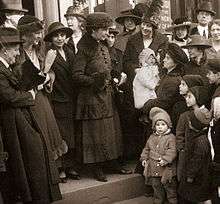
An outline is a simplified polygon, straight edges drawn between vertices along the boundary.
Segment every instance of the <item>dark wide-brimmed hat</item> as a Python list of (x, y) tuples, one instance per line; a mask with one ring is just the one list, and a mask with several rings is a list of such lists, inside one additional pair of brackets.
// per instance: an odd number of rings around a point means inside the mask
[(134, 20), (135, 24), (138, 25), (141, 23), (141, 17), (137, 16), (133, 14), (133, 10), (131, 9), (123, 11), (119, 14), (121, 15), (115, 19), (116, 22), (124, 26), (124, 22), (126, 18), (130, 18)]
[(143, 17), (141, 22), (143, 22), (151, 24), (154, 29), (157, 29), (158, 27), (157, 23), (153, 20), (153, 17), (155, 16), (149, 17), (150, 16), (145, 16)]
[(185, 64), (189, 61), (187, 56), (186, 54), (180, 46), (174, 43), (168, 43), (166, 49), (166, 51), (170, 56), (176, 63)]
[(204, 37), (199, 35), (191, 35), (189, 40), (188, 41), (186, 45), (182, 46), (182, 48), (197, 47), (204, 48), (204, 49), (212, 47), (210, 41)]
[(206, 68), (211, 71), (215, 73), (216, 72), (220, 72), (220, 59), (218, 58), (214, 58), (216, 59), (210, 59), (208, 60)]
[(186, 83), (189, 88), (196, 86), (203, 86), (204, 84), (203, 78), (199, 75), (184, 75), (182, 78)]
[(1, 12), (5, 13), (14, 11), (23, 12), (25, 13), (29, 11), (28, 10), (23, 8), (22, 5), (22, 1), (20, 0), (8, 0), (6, 4), (6, 2), (3, 3), (3, 7), (1, 9), (0, 7), (0, 12)]
[(44, 38), (44, 41), (50, 42), (52, 41), (52, 37), (58, 32), (63, 32), (65, 33), (67, 38), (71, 37), (73, 33), (73, 30), (71, 28), (65, 27), (62, 23), (58, 22), (55, 22), (49, 25), (51, 26), (48, 27), (48, 31)]
[(17, 28), (21, 33), (30, 32), (36, 32), (42, 30), (43, 30), (44, 26), (43, 28), (43, 22), (41, 21), (37, 18), (33, 16), (29, 15), (24, 15), (26, 16), (21, 17), (18, 22)]
[(64, 14), (64, 17), (73, 16), (79, 17), (85, 20), (87, 18), (83, 15), (85, 14), (77, 8), (79, 7), (72, 6), (68, 7), (68, 8), (66, 12), (66, 14)]
[(216, 13), (213, 9), (212, 2), (208, 1), (206, 1), (202, 3), (196, 11), (198, 14), (200, 11), (204, 11), (209, 13), (214, 16), (215, 14), (216, 16)]
[(89, 14), (86, 19), (86, 27), (102, 28), (106, 28), (111, 26), (113, 24), (113, 20), (110, 15), (104, 12), (95, 12), (90, 14)]
[(0, 27), (0, 48), (2, 45), (13, 44), (19, 44), (25, 42), (20, 39), (20, 34), (18, 30), (14, 28), (8, 27)]
[(190, 28), (191, 24), (191, 23), (188, 19), (187, 17), (182, 17), (175, 19), (172, 26), (169, 27), (165, 30), (168, 32), (170, 32), (177, 28), (184, 27)]

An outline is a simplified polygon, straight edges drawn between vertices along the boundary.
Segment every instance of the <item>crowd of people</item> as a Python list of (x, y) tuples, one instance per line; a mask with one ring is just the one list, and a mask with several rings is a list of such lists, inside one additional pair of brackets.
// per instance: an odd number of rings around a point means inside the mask
[[(197, 9), (197, 23), (191, 23), (187, 17), (176, 18), (167, 30), (167, 34), (163, 34), (159, 31), (156, 19), (158, 8), (141, 3), (136, 5), (134, 9), (124, 11), (114, 20), (108, 13), (96, 12), (85, 15), (72, 6), (67, 9), (65, 16), (68, 27), (59, 22), (53, 22), (46, 29), (44, 22), (33, 16), (26, 14), (27, 10), (20, 5), (8, 3), (1, 8), (0, 45), (0, 125), (1, 129), (0, 146), (0, 200), (5, 204), (27, 203), (36, 204), (47, 204), (62, 199), (58, 183), (66, 183), (68, 179), (81, 180), (80, 169), (87, 169), (93, 173), (95, 179), (101, 182), (108, 182), (107, 173), (131, 174), (132, 170), (124, 168), (125, 160), (134, 159), (138, 162), (134, 171), (143, 175), (148, 189), (153, 191), (153, 203), (158, 204), (170, 203), (175, 204), (220, 203), (220, 66), (220, 19), (215, 19), (215, 13), (210, 2), (206, 2)], [(116, 22), (124, 28), (121, 34), (116, 26)]]

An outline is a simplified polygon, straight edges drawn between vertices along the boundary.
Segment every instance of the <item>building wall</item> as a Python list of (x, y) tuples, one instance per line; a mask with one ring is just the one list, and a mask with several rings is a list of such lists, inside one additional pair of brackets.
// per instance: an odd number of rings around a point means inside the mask
[[(172, 18), (173, 19), (174, 19), (181, 16), (187, 16), (194, 22), (196, 22), (196, 10), (199, 6), (199, 5), (208, 0), (171, 0), (171, 4), (172, 12), (171, 10)], [(216, 11), (216, 14), (215, 18), (220, 18), (220, 0), (210, 0), (208, 1), (212, 1), (214, 10)]]
[[(52, 22), (56, 21), (60, 21), (66, 25), (66, 21), (65, 20), (64, 15), (68, 7), (72, 5), (72, 0), (22, 0), (24, 5), (32, 6), (35, 9), (32, 9), (30, 14), (35, 15), (41, 20), (45, 19), (46, 25), (48, 25)], [(170, 0), (171, 8), (171, 17), (173, 20), (181, 16), (186, 16), (191, 17), (192, 21), (196, 21), (196, 16), (195, 11), (199, 4), (200, 3), (207, 0)], [(115, 17), (119, 16), (121, 11), (131, 8), (136, 3), (145, 2), (151, 0), (99, 0), (100, 4), (104, 2), (104, 6), (99, 8), (105, 9), (103, 10)], [(212, 0), (215, 9), (217, 13), (216, 18), (220, 18), (220, 0)], [(97, 5), (97, 0), (88, 0), (89, 6), (89, 12), (94, 12), (94, 9)]]

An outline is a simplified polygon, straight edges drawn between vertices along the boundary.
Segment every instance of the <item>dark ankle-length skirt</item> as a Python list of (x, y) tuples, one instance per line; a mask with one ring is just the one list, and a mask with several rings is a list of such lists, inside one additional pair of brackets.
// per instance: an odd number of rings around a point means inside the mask
[(76, 143), (77, 149), (77, 158), (81, 159), (82, 162), (86, 164), (93, 163), (103, 162), (111, 160), (116, 159), (122, 155), (122, 139), (120, 125), (119, 117), (117, 112), (115, 111), (113, 117), (106, 118), (93, 120), (80, 120), (78, 123)]

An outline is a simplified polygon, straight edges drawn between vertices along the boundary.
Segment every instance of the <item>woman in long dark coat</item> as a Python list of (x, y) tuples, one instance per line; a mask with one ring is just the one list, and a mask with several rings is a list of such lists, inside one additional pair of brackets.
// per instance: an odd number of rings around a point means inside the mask
[(71, 50), (69, 46), (66, 43), (66, 39), (72, 35), (72, 29), (65, 27), (62, 23), (58, 22), (54, 22), (49, 26), (47, 35), (45, 36), (44, 40), (51, 43), (50, 48), (47, 53), (47, 57), (53, 58), (54, 60), (50, 69), (55, 73), (55, 80), (53, 86), (53, 90), (50, 96), (54, 113), (58, 124), (61, 135), (66, 142), (68, 146), (68, 152), (63, 158), (62, 165), (60, 169), (63, 183), (66, 182), (66, 177), (69, 177), (73, 179), (79, 179), (79, 175), (74, 171), (74, 164), (75, 156), (74, 152), (75, 144), (75, 132), (76, 124), (75, 117), (78, 88), (72, 81), (71, 70), (75, 56), (74, 50)]
[(90, 164), (93, 168), (97, 180), (102, 181), (107, 181), (102, 169), (102, 162), (104, 162), (117, 159), (122, 153), (122, 147), (120, 125), (118, 114), (116, 110), (112, 95), (113, 93), (111, 82), (111, 61), (107, 46), (102, 41), (106, 39), (109, 27), (112, 23), (111, 19), (106, 13), (98, 12), (87, 16), (86, 23), (87, 32), (82, 38), (79, 43), (79, 50), (76, 57), (73, 70), (73, 80), (78, 83), (80, 87), (77, 103), (76, 118), (80, 122), (79, 135), (77, 136), (81, 136), (81, 141), (76, 142), (80, 144), (81, 150), (80, 155), (84, 164)]
[[(67, 152), (67, 147), (65, 142), (63, 141), (53, 112), (47, 96), (47, 93), (52, 91), (52, 87), (55, 77), (52, 71), (48, 71), (49, 63), (45, 63), (45, 57), (40, 42), (42, 39), (42, 34), (43, 26), (39, 19), (33, 16), (25, 15), (19, 20), (18, 25), (18, 29), (21, 33), (21, 37), (25, 42), (21, 47), (20, 52), (20, 56), (18, 60), (20, 64), (24, 62), (30, 61), (34, 65), (35, 69), (39, 71), (39, 74), (45, 76), (46, 80), (39, 85), (33, 84), (33, 88), (37, 91), (35, 102), (35, 106), (31, 108), (32, 113), (39, 125), (45, 137), (49, 140), (54, 157), (55, 160)], [(20, 71), (21, 79), (27, 80), (28, 76), (27, 77), (28, 72), (26, 70), (17, 68), (19, 73)], [(29, 71), (31, 74), (34, 70), (29, 67)], [(30, 79), (34, 81), (35, 83), (35, 79)]]
[(15, 73), (11, 69), (16, 60), (15, 59), (19, 53), (19, 44), (21, 43), (18, 31), (12, 28), (2, 28), (0, 32), (1, 39), (0, 58), (0, 111), (3, 142), (5, 149), (9, 155), (6, 165), (7, 165), (7, 172), (3, 175), (1, 175), (0, 190), (2, 192), (4, 201), (7, 204), (13, 204), (18, 202), (36, 204), (48, 204), (55, 200), (61, 199), (61, 196), (58, 185), (58, 174), (50, 146), (49, 141), (45, 139), (39, 127), (38, 123), (33, 116), (31, 109), (35, 104), (35, 97), (36, 95), (33, 89), (29, 91), (25, 91), (21, 89), (21, 84)]

